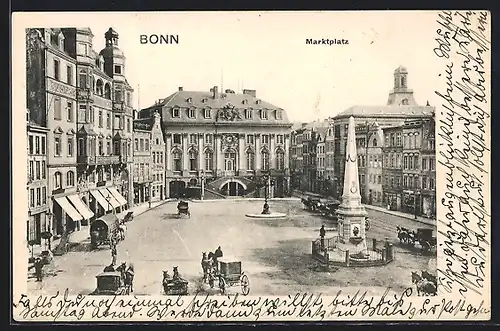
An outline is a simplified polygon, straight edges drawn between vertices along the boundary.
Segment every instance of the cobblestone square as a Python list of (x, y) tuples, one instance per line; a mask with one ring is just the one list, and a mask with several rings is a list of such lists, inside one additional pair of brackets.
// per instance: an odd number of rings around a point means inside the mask
[[(384, 267), (354, 268), (332, 268), (327, 272), (321, 270), (320, 263), (311, 257), (311, 241), (317, 238), (320, 226), (324, 224), (327, 229), (332, 227), (330, 221), (304, 210), (300, 201), (270, 201), (271, 210), (289, 214), (286, 219), (264, 220), (246, 218), (245, 213), (255, 213), (261, 210), (263, 202), (257, 201), (222, 200), (211, 202), (190, 202), (191, 218), (176, 218), (176, 202), (169, 202), (135, 217), (128, 225), (127, 239), (118, 245), (118, 262), (124, 261), (133, 263), (135, 267), (134, 295), (150, 295), (161, 294), (162, 269), (172, 271), (173, 266), (178, 266), (181, 276), (188, 280), (190, 295), (198, 292), (219, 295), (218, 289), (209, 289), (207, 285), (201, 285), (202, 270), (201, 263), (202, 252), (213, 251), (220, 245), (226, 257), (242, 260), (242, 269), (250, 279), (250, 295), (286, 295), (300, 291), (336, 295), (341, 288), (344, 293), (360, 290), (375, 294), (382, 294), (388, 286), (399, 292), (412, 285), (409, 271), (426, 270), (435, 271), (435, 256), (423, 256), (417, 251), (412, 251), (398, 246), (395, 227), (399, 225), (410, 228), (429, 227), (411, 220), (394, 216), (378, 211), (368, 210), (372, 225), (366, 237), (381, 240), (387, 237), (395, 244), (395, 260)], [(54, 258), (53, 264), (46, 267), (43, 282), (37, 282), (30, 276), (28, 287), (32, 294), (51, 294), (68, 288), (71, 295), (88, 294), (96, 288), (96, 276), (111, 260), (110, 250), (106, 246), (96, 251), (89, 251), (82, 248)], [(228, 294), (241, 293), (239, 286), (228, 288)], [(327, 232), (327, 237), (337, 235), (334, 230)]]

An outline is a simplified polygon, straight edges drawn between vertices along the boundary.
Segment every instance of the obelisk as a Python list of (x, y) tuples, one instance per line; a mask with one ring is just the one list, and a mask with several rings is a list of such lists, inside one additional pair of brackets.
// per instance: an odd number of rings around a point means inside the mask
[(345, 169), (342, 201), (337, 211), (338, 221), (338, 226), (340, 242), (344, 244), (346, 249), (349, 249), (349, 252), (355, 254), (361, 252), (366, 252), (367, 249), (365, 231), (365, 219), (367, 213), (364, 207), (361, 203), (360, 187), (358, 174), (357, 153), (355, 131), (355, 124), (354, 119), (351, 115), (349, 119), (347, 140)]

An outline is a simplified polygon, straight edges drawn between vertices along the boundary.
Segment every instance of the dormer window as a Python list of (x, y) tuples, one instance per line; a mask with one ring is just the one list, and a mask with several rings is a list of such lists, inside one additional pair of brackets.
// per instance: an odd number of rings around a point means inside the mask
[(244, 114), (245, 112), (245, 119), (252, 119), (253, 115), (252, 109), (245, 109)]
[(221, 93), (221, 98), (224, 99), (225, 99), (227, 95), (223, 93), (222, 95)]
[(204, 117), (207, 118), (211, 118), (211, 110), (210, 108), (206, 108), (205, 110), (204, 108)]
[(114, 68), (114, 73), (117, 74), (122, 74), (122, 67), (119, 65), (115, 65)]
[(242, 104), (248, 104), (248, 99), (247, 101), (246, 99), (242, 101)]
[(261, 104), (261, 100), (256, 100), (256, 104)]
[(178, 108), (173, 108), (172, 111), (172, 117), (177, 118), (181, 117), (180, 116), (180, 109)]
[(406, 98), (402, 100), (402, 105), (408, 105), (409, 103), (408, 99)]
[(190, 97), (189, 97), (185, 100), (189, 103), (193, 102), (192, 101), (192, 98)]
[(266, 119), (267, 121), (268, 117), (268, 114), (267, 109), (261, 109), (260, 111), (261, 119)]
[(188, 108), (188, 117), (190, 118), (194, 118), (196, 117), (195, 110), (194, 108), (190, 108), (189, 110)]
[(280, 110), (276, 110), (276, 111), (275, 115), (276, 119), (281, 120), (282, 118), (282, 111)]
[(207, 98), (203, 98), (202, 101), (202, 103), (205, 103), (209, 100)]
[(65, 40), (64, 36), (62, 32), (60, 32), (58, 36), (58, 41), (59, 49), (62, 51), (64, 51), (64, 40)]

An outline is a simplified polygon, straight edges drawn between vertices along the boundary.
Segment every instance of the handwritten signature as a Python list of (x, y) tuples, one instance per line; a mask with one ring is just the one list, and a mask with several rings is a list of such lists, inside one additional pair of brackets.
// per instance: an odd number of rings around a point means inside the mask
[(434, 50), (434, 54), (445, 62), (444, 71), (445, 87), (444, 91), (434, 91), (442, 99), (441, 110), (441, 117), (438, 128), (438, 135), (444, 140), (438, 153), (438, 162), (445, 170), (445, 191), (440, 201), (445, 210), (445, 217), (438, 220), (445, 228), (438, 231), (438, 240), (446, 258), (446, 267), (438, 270), (439, 287), (450, 294), (456, 287), (463, 298), (469, 290), (478, 294), (482, 293), (486, 276), (487, 250), (489, 246), (487, 226), (490, 218), (485, 200), (485, 185), (489, 175), (485, 160), (490, 151), (488, 147), (486, 127), (490, 116), (485, 109), (488, 99), (485, 75), (485, 53), (489, 51), (490, 43), (486, 34), (489, 18), (487, 12), (459, 12), (443, 11), (438, 15), (437, 46)]

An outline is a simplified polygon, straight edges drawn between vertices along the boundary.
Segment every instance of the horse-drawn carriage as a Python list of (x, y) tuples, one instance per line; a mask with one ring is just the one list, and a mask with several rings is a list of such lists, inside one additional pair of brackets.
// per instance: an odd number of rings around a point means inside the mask
[(321, 205), (321, 203), (320, 199), (315, 198), (307, 197), (307, 199), (302, 198), (301, 201), (305, 208), (307, 210), (311, 212), (317, 212)]
[(121, 272), (117, 271), (109, 271), (107, 272), (102, 272), (96, 276), (97, 282), (97, 287), (95, 291), (90, 294), (94, 295), (130, 295), (131, 286), (125, 284), (123, 276)]
[(163, 294), (168, 295), (188, 295), (188, 286), (189, 282), (181, 277), (178, 273), (176, 268), (174, 268), (174, 272), (173, 276), (169, 276), (168, 271), (163, 271), (163, 281), (162, 279)]
[(250, 282), (248, 277), (242, 270), (242, 262), (235, 259), (222, 258), (218, 259), (202, 259), (203, 277), (203, 281), (209, 284), (211, 289), (215, 286), (215, 281), (218, 281), (218, 286), (220, 290), (221, 294), (225, 294), (228, 287), (240, 285), (241, 289), (242, 295), (248, 295), (250, 291)]
[(396, 229), (398, 238), (401, 244), (406, 245), (413, 247), (418, 243), (420, 246), (423, 253), (428, 253), (435, 249), (437, 245), (437, 240), (436, 236), (433, 236), (433, 230), (426, 228), (418, 228), (416, 231), (407, 229), (407, 228), (397, 226)]
[(182, 200), (178, 203), (177, 207), (178, 215), (180, 216), (185, 215), (189, 217), (190, 217), (189, 205), (187, 201)]
[(111, 239), (118, 233), (120, 224), (118, 217), (114, 214), (109, 214), (102, 216), (91, 223), (90, 228), (91, 247), (94, 249), (101, 245), (106, 245), (111, 243)]

